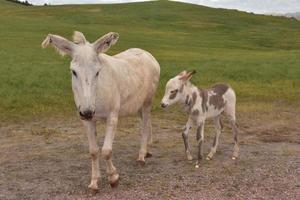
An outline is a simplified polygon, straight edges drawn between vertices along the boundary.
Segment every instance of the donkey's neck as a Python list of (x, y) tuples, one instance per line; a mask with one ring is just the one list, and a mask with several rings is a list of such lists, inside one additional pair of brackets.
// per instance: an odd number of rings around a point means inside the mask
[(102, 68), (100, 73), (102, 75), (99, 81), (105, 85), (106, 85), (105, 82), (109, 82), (106, 84), (115, 84), (117, 79), (118, 74), (120, 74), (122, 70), (118, 69), (119, 63), (116, 63), (115, 59), (111, 56), (104, 54), (99, 54), (99, 61)]
[(99, 58), (100, 62), (101, 65), (107, 74), (105, 75), (108, 76), (113, 76), (111, 77), (115, 78), (115, 76), (119, 74), (122, 75), (122, 71), (125, 70), (121, 68), (124, 68), (120, 62), (112, 56), (111, 56), (104, 54), (99, 54)]

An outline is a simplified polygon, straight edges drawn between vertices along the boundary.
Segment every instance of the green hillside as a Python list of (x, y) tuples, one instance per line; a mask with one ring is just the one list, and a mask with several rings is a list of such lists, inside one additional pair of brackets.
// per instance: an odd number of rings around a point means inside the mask
[(5, 1), (0, 0), (0, 119), (13, 119), (29, 116), (73, 114), (74, 110), (69, 68), (69, 57), (62, 58), (51, 48), (42, 50), (40, 45), (45, 36), (49, 33), (59, 34), (70, 39), (74, 30), (82, 31), (88, 40), (93, 41), (107, 32), (114, 31), (120, 34), (119, 42), (107, 53), (114, 54), (132, 47), (138, 47), (150, 51), (160, 63), (162, 68), (161, 81), (154, 107), (158, 110), (158, 104), (164, 92), (164, 86), (167, 80), (184, 69), (196, 69), (198, 72), (193, 79), (194, 84), (205, 87), (216, 82), (229, 82), (237, 92), (241, 110), (251, 105), (264, 108), (266, 104), (272, 107), (279, 105), (296, 105), (300, 99), (300, 21), (284, 18), (250, 14), (231, 10), (216, 9), (181, 3), (163, 1), (113, 5), (80, 5), (33, 7), (28, 7)]

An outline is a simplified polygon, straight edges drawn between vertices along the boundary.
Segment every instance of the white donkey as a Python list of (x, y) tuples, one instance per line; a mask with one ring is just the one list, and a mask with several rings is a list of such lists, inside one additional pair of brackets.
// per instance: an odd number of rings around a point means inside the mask
[(111, 32), (101, 37), (92, 44), (87, 41), (82, 33), (76, 31), (74, 34), (74, 43), (60, 36), (49, 34), (43, 42), (42, 47), (44, 48), (51, 44), (62, 54), (68, 54), (72, 59), (70, 67), (72, 76), (72, 89), (76, 106), (82, 121), (87, 130), (87, 134), (89, 143), (89, 149), (92, 161), (92, 175), (89, 187), (94, 190), (98, 190), (98, 181), (100, 177), (99, 164), (99, 149), (96, 137), (96, 121), (100, 119), (106, 119), (106, 129), (104, 143), (102, 149), (102, 155), (106, 161), (108, 180), (112, 187), (117, 186), (119, 178), (117, 171), (112, 162), (112, 146), (119, 116), (126, 116), (139, 113), (142, 119), (141, 130), (141, 145), (138, 158), (139, 163), (144, 165), (147, 154), (147, 142), (152, 139), (150, 115), (152, 101), (159, 81), (160, 73), (160, 68), (159, 64), (151, 54), (141, 49), (132, 48), (113, 56), (104, 54), (111, 46), (117, 42), (119, 34)]
[(224, 111), (230, 121), (233, 132), (234, 143), (234, 150), (232, 159), (237, 159), (239, 148), (237, 142), (237, 131), (235, 111), (236, 101), (236, 96), (234, 90), (229, 86), (225, 84), (216, 84), (207, 89), (199, 89), (188, 81), (196, 71), (186, 72), (188, 71), (184, 71), (175, 77), (169, 80), (166, 86), (165, 94), (160, 105), (164, 108), (179, 101), (184, 104), (189, 116), (188, 120), (182, 134), (185, 146), (186, 155), (188, 160), (192, 160), (188, 139), (188, 133), (194, 123), (197, 127), (197, 132), (196, 136), (198, 144), (198, 157), (195, 168), (199, 168), (199, 163), (203, 156), (202, 144), (204, 140), (204, 123), (207, 118), (213, 118), (216, 131), (216, 133), (211, 150), (206, 159), (211, 160), (217, 149), (220, 133), (221, 135), (222, 126), (220, 116)]

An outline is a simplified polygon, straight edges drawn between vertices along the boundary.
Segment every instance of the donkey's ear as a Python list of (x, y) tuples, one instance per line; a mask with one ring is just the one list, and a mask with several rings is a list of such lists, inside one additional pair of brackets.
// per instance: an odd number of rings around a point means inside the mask
[(179, 76), (179, 80), (181, 80), (185, 82), (189, 80), (192, 76), (192, 75), (196, 73), (196, 72), (197, 71), (193, 70), (188, 72), (186, 71), (184, 71), (179, 74), (180, 78)]
[(52, 44), (58, 51), (61, 55), (66, 55), (64, 54), (72, 55), (72, 54), (75, 44), (64, 38), (60, 36), (56, 35), (48, 34), (44, 41), (42, 43), (42, 47), (45, 48), (50, 44)]
[(103, 53), (107, 51), (110, 47), (116, 43), (119, 37), (119, 34), (114, 32), (110, 32), (103, 36), (93, 43), (93, 45), (97, 53)]
[(78, 31), (75, 31), (73, 36), (73, 40), (75, 44), (85, 44), (86, 43), (86, 39), (83, 33)]

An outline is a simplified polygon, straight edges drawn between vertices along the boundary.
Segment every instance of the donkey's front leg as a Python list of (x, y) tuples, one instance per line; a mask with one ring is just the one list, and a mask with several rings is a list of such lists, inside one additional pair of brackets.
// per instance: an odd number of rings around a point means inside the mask
[(94, 121), (83, 121), (84, 126), (86, 127), (89, 145), (89, 151), (91, 156), (92, 162), (92, 173), (91, 182), (89, 186), (88, 187), (93, 190), (97, 190), (98, 188), (98, 181), (100, 177), (99, 164), (99, 148), (97, 143), (96, 132), (96, 122)]
[(198, 144), (198, 158), (196, 163), (195, 168), (199, 168), (199, 165), (200, 161), (203, 157), (203, 149), (204, 133), (204, 120), (202, 120), (197, 123), (198, 127), (197, 130), (196, 137)]
[(106, 161), (108, 180), (111, 186), (111, 187), (115, 187), (118, 185), (119, 175), (117, 172), (117, 171), (113, 164), (112, 159), (112, 144), (114, 139), (114, 135), (116, 130), (118, 120), (118, 116), (117, 112), (113, 113), (112, 113), (107, 117), (106, 122), (106, 130), (104, 142), (102, 149), (102, 155)]
[(185, 148), (185, 152), (188, 160), (193, 160), (193, 158), (190, 152), (189, 140), (188, 139), (189, 130), (191, 129), (192, 125), (192, 121), (189, 119), (186, 124), (182, 133), (182, 137), (184, 142)]

